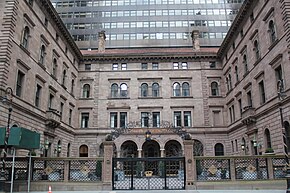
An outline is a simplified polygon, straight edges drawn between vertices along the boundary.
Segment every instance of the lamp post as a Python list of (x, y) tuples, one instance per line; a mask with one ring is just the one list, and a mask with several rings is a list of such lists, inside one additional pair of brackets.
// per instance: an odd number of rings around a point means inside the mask
[(8, 117), (6, 131), (4, 143), (4, 153), (3, 157), (1, 161), (2, 161), (2, 165), (1, 176), (0, 180), (2, 181), (6, 181), (6, 163), (5, 163), (7, 155), (8, 143), (8, 139), (10, 131), (10, 122), (12, 110), (12, 102), (13, 92), (12, 88), (8, 87), (7, 87), (5, 91), (5, 95), (2, 99), (2, 103), (9, 103), (8, 113)]
[(145, 133), (145, 141), (151, 141), (151, 133), (148, 129)]
[(288, 150), (288, 146), (286, 132), (284, 127), (283, 112), (282, 106), (282, 102), (285, 97), (287, 97), (286, 93), (285, 93), (283, 80), (279, 80), (277, 83), (278, 92), (279, 104), (279, 109), (281, 121), (282, 131), (283, 136), (284, 150), (286, 165), (286, 170), (287, 172), (285, 178), (286, 176), (287, 184), (287, 188), (286, 193), (290, 193), (290, 172), (289, 163)]

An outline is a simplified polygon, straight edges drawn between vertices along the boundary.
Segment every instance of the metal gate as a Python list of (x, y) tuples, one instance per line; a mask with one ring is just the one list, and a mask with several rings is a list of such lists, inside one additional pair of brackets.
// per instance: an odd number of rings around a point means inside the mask
[(113, 158), (113, 169), (112, 178), (113, 190), (156, 190), (160, 189), (169, 190), (178, 190), (185, 189), (185, 171), (185, 157), (171, 157), (169, 158)]

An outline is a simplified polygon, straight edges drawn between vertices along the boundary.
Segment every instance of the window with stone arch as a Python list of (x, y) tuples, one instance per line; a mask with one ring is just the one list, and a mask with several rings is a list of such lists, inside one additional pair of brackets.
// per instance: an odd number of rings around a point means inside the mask
[(114, 82), (111, 86), (111, 97), (113, 98), (117, 98), (118, 96), (118, 85), (115, 83)]
[(180, 85), (178, 82), (175, 82), (173, 85), (173, 96), (176, 96), (174, 97), (179, 96), (181, 95), (180, 90), (181, 90)]
[(254, 49), (256, 60), (259, 60), (260, 58), (260, 49), (258, 40), (255, 40), (254, 43)]
[(44, 45), (42, 45), (40, 49), (39, 63), (43, 65), (44, 65), (45, 56), (46, 52), (45, 54), (46, 49)]
[(147, 97), (148, 95), (148, 84), (146, 83), (142, 83), (141, 86), (141, 96), (143, 97)]
[(198, 140), (194, 139), (193, 150), (193, 155), (196, 156), (204, 156), (204, 148), (202, 142), (201, 142)]
[(66, 73), (66, 69), (64, 69), (62, 75), (62, 85), (65, 85), (66, 79), (66, 75), (67, 77)]
[(244, 74), (248, 73), (248, 67), (247, 56), (245, 53), (243, 56), (243, 62), (244, 70)]
[(270, 20), (268, 26), (268, 30), (271, 43), (274, 43), (277, 39), (276, 29), (275, 24), (273, 20)]
[(190, 87), (188, 82), (184, 82), (182, 85), (182, 96), (190, 96)]
[(88, 157), (88, 146), (86, 145), (81, 145), (79, 148), (79, 157)]
[(90, 85), (88, 84), (84, 84), (83, 87), (83, 92), (82, 97), (85, 98), (89, 98), (90, 96)]
[(30, 30), (28, 26), (26, 26), (23, 31), (23, 35), (21, 44), (23, 47), (27, 49), (28, 47), (28, 43), (30, 34)]
[(270, 134), (269, 129), (265, 129), (264, 133), (265, 147), (268, 148), (272, 148), (271, 139), (271, 138)]
[(224, 145), (221, 143), (217, 143), (214, 148), (215, 154), (215, 156), (224, 156)]
[(159, 97), (159, 84), (157, 83), (153, 83), (152, 86), (152, 96), (155, 97)]
[(214, 82), (211, 83), (211, 95), (214, 96), (219, 96), (219, 90), (218, 83), (214, 81)]
[(127, 84), (123, 83), (120, 85), (120, 96), (121, 98), (125, 98), (128, 97), (128, 88)]

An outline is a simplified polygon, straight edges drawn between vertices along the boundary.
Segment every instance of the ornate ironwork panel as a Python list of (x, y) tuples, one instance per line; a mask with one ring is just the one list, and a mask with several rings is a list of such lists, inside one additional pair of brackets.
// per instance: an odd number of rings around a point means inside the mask
[(32, 180), (35, 181), (47, 180), (50, 181), (63, 181), (64, 179), (64, 160), (34, 160), (33, 163), (33, 175)]
[(285, 158), (272, 158), (273, 168), (274, 179), (281, 179), (286, 178), (287, 173), (286, 162)]
[(236, 179), (239, 180), (255, 180), (268, 179), (268, 171), (267, 162), (266, 158), (252, 157), (248, 158), (238, 158), (234, 160), (235, 164)]
[[(27, 180), (28, 178), (28, 167), (29, 161), (28, 163), (28, 158), (22, 157), (18, 158), (15, 158), (14, 173), (14, 180)], [(9, 180), (11, 180), (12, 168), (13, 162), (11, 157), (10, 157), (6, 159), (6, 169), (5, 178)]]
[(113, 190), (146, 190), (171, 189), (185, 189), (185, 176), (184, 157), (172, 157), (168, 158), (113, 158)]
[(71, 160), (69, 166), (69, 180), (72, 181), (101, 181), (102, 175), (102, 162), (98, 160)]
[(197, 180), (200, 181), (214, 181), (229, 180), (231, 179), (230, 170), (230, 159), (217, 159), (214, 158), (210, 159), (198, 159), (196, 160), (196, 164)]

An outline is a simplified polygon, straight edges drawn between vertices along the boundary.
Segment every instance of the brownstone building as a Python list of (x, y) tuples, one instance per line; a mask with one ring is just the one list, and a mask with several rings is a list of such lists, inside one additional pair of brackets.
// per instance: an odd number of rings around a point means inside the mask
[[(90, 51), (79, 50), (50, 2), (37, 0), (33, 1), (8, 0), (0, 3), (1, 24), (0, 29), (0, 74), (1, 96), (5, 97), (5, 89), (10, 86), (13, 90), (13, 101), (8, 104), (0, 103), (0, 125), (7, 126), (8, 106), (13, 107), (10, 126), (23, 127), (40, 132), (42, 148), (35, 152), (41, 156), (95, 157), (103, 154), (103, 142), (107, 134), (113, 132), (116, 157), (163, 157), (182, 155), (184, 149), (182, 141), (187, 132), (195, 142), (193, 152), (197, 155), (229, 155), (260, 154), (273, 151), (277, 154), (283, 153), (282, 128), (279, 107), (281, 107), (288, 137), (289, 129), (288, 76), (288, 45), (289, 33), (287, 15), (287, 2), (261, 1), (246, 0), (240, 10), (220, 48), (200, 46), (196, 37), (197, 32), (193, 30), (193, 47), (187, 47), (105, 49), (105, 32), (99, 32), (99, 49)], [(145, 132), (151, 133), (151, 141), (145, 141)], [(18, 155), (24, 155), (24, 151), (17, 151)]]

